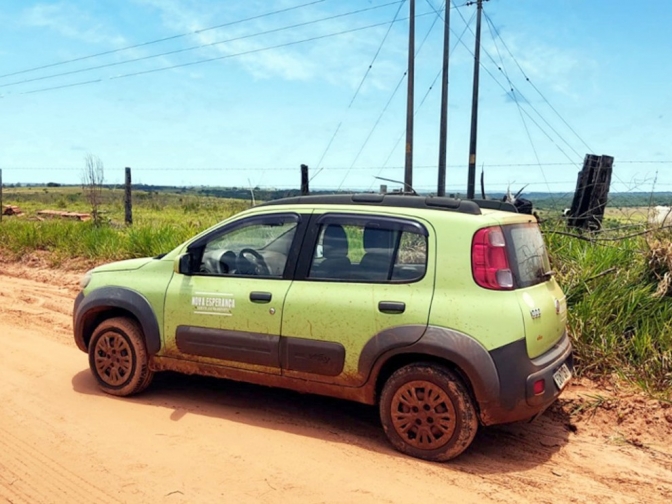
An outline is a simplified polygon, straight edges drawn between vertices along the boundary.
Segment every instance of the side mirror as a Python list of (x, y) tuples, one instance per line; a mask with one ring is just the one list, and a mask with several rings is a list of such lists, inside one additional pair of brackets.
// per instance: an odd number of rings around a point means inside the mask
[(192, 258), (191, 254), (188, 253), (181, 255), (175, 260), (174, 267), (174, 271), (181, 274), (188, 275), (192, 275)]

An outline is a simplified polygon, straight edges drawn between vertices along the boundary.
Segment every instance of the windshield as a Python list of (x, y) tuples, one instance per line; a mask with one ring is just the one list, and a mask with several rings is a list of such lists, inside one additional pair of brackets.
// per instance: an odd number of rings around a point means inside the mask
[(504, 226), (510, 263), (517, 287), (528, 287), (542, 283), (549, 279), (550, 273), (550, 264), (541, 232), (536, 223), (527, 223)]

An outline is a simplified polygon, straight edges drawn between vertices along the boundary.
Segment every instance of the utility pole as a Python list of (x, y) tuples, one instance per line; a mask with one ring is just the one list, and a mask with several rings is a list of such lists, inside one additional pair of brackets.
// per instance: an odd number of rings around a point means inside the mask
[(472, 98), (472, 109), (469, 160), (467, 195), (467, 199), (474, 199), (475, 184), (477, 133), (478, 107), (479, 77), (480, 63), (481, 16), (482, 18), (482, 12), (483, 0), (476, 0), (477, 8), (477, 20), (474, 59), (473, 93)]
[(448, 93), (449, 61), (449, 42), (450, 20), (450, 9), (451, 1), (447, 0), (445, 5), (444, 28), (443, 62), (442, 77), (441, 109), (440, 112), (440, 136), (439, 151), (437, 196), (445, 196), (446, 178), (447, 134)]
[(406, 133), (405, 156), (405, 166), (404, 191), (412, 190), (413, 166), (413, 128), (414, 124), (413, 120), (414, 106), (414, 61), (415, 51), (414, 47), (415, 31), (415, 0), (410, 0), (409, 33), (408, 64), (408, 69), (407, 76), (408, 80), (407, 103), (407, 116)]

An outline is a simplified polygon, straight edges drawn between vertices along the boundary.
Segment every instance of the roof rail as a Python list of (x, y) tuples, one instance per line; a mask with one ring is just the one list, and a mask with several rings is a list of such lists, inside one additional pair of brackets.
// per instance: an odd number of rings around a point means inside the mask
[(364, 205), (409, 208), (425, 208), (442, 210), (475, 215), (480, 215), (481, 211), (479, 206), (476, 202), (445, 197), (424, 196), (405, 194), (359, 193), (355, 194), (313, 195), (292, 197), (269, 201), (259, 206), (280, 205), (298, 205), (302, 204), (311, 205), (327, 204), (342, 205)]

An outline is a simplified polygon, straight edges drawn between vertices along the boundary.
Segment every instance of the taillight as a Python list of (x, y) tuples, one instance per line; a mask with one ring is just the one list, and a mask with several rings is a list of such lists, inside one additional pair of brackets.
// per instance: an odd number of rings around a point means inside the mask
[(474, 236), (472, 244), (472, 270), (475, 281), (480, 286), (488, 289), (499, 290), (510, 290), (514, 288), (513, 277), (507, 255), (505, 238), (500, 226), (480, 229)]

